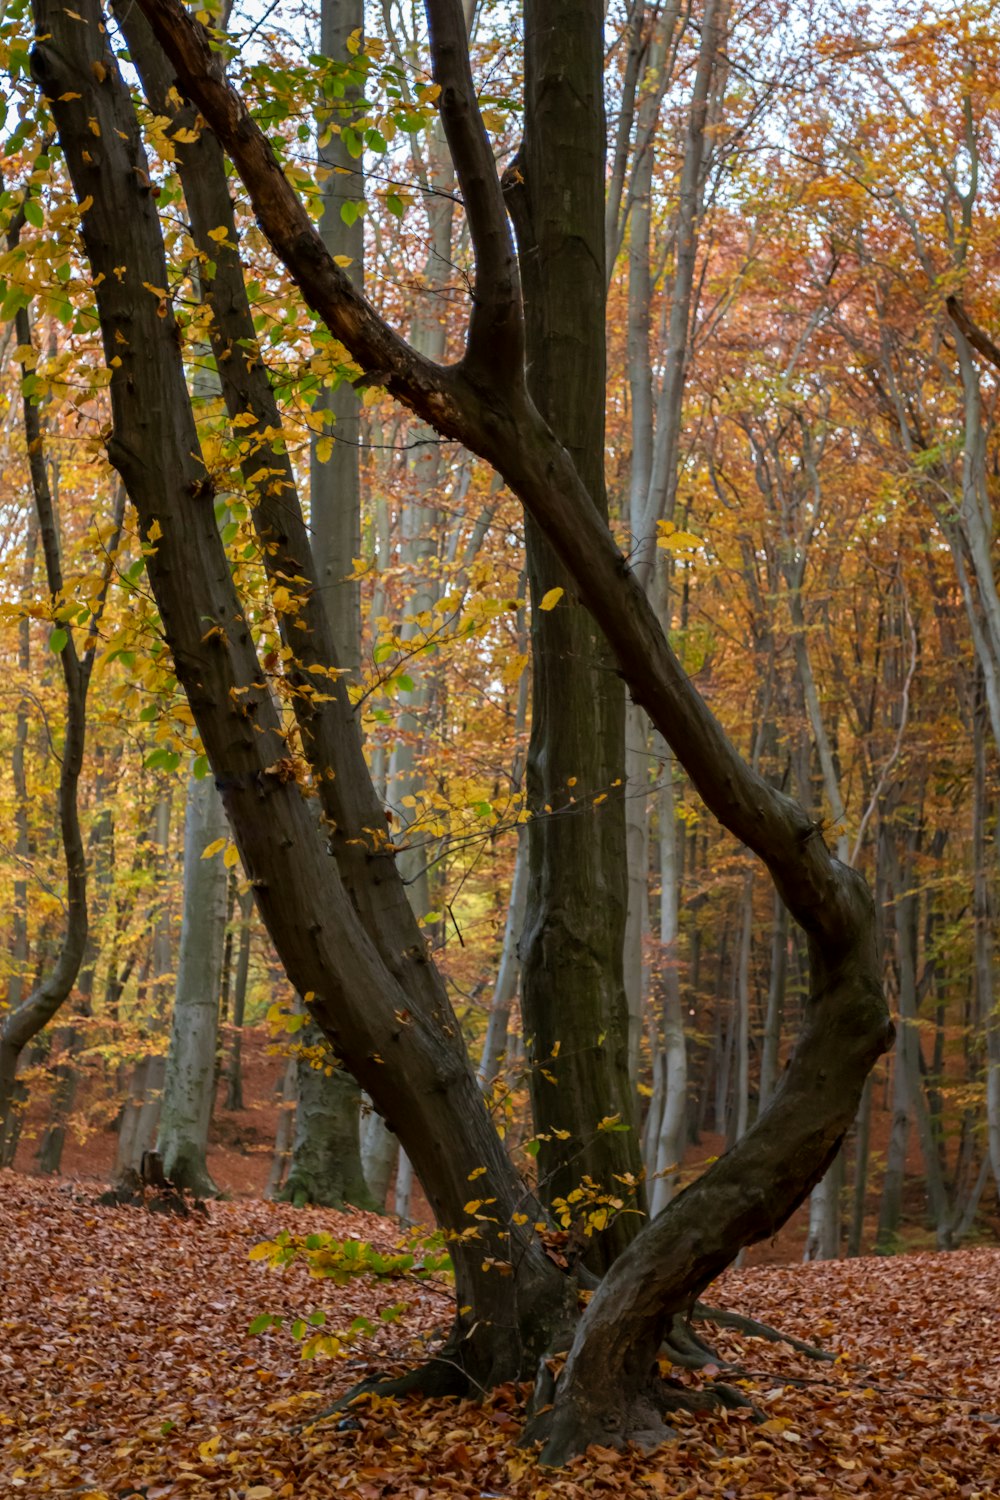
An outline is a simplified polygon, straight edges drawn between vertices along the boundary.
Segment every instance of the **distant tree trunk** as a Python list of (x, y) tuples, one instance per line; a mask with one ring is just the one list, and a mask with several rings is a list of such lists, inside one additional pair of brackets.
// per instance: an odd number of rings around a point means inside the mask
[(198, 779), (192, 775), (188, 784), (185, 827), (184, 868), (184, 898), (170, 1046), (166, 1062), (157, 1146), (166, 1176), (172, 1183), (201, 1197), (218, 1193), (207, 1167), (207, 1146), (214, 1101), (220, 986), (225, 927), (227, 874), (220, 850), (205, 859), (205, 850), (225, 839), (229, 829), (213, 777)]
[[(139, 1172), (143, 1155), (153, 1147), (159, 1122), (166, 1057), (160, 1052), (150, 1052), (135, 1064), (120, 1122), (115, 1174), (119, 1180), (129, 1171)], [(149, 961), (150, 981), (154, 992), (153, 1009), (157, 1019), (165, 1015), (167, 1002), (165, 977), (172, 969), (172, 935), (170, 914), (162, 894), (167, 877), (171, 806), (171, 797), (167, 794), (158, 800), (154, 813), (152, 864), (161, 893), (152, 923), (152, 937)]]
[(387, 1195), (399, 1154), (399, 1143), (397, 1137), (389, 1130), (384, 1121), (368, 1101), (367, 1109), (363, 1107), (361, 1121), (361, 1151), (364, 1176), (373, 1204), (378, 1212), (385, 1211)]
[(294, 1136), (297, 1099), (298, 1068), (296, 1059), (293, 1055), (287, 1061), (279, 1093), (279, 1114), (271, 1168), (265, 1190), (265, 1198), (275, 1200), (279, 1197), (288, 1172)]
[(284, 1185), (273, 1195), (298, 1207), (312, 1204), (342, 1209), (348, 1203), (364, 1209), (374, 1206), (365, 1182), (360, 1151), (358, 1110), (340, 1096), (345, 1091), (356, 1091), (357, 1086), (338, 1064), (321, 1031), (313, 1022), (295, 1035), (301, 1050), (296, 1058), (297, 1080), (296, 1089), (297, 1103), (294, 1136)]
[(527, 840), (522, 826), (518, 831), (514, 869), (499, 961), (478, 1074), (479, 1082), (487, 1090), (496, 1079), (508, 1045), (508, 1031), (511, 1007), (517, 991), (519, 970), (518, 944), (525, 915), (527, 879)]
[(240, 1111), (244, 1108), (242, 1058), (242, 1033), (245, 1022), (245, 1008), (248, 984), (251, 942), (251, 922), (253, 906), (252, 892), (239, 896), (240, 931), (237, 961), (233, 990), (232, 1038), (227, 1073), (226, 1110)]
[(398, 1157), (397, 1170), (394, 1198), (394, 1213), (405, 1224), (411, 1223), (411, 1207), (413, 1180), (412, 1164), (404, 1151), (400, 1149)]
[(872, 1080), (870, 1075), (866, 1082), (857, 1116), (855, 1138), (855, 1168), (853, 1188), (853, 1207), (847, 1247), (848, 1257), (857, 1257), (862, 1253), (869, 1167), (872, 1088)]
[(990, 870), (987, 851), (988, 801), (985, 710), (980, 680), (973, 716), (974, 746), (973, 789), (973, 849), (974, 981), (976, 1017), (986, 1036), (986, 1083), (987, 1147), (996, 1186), (1000, 1189), (1000, 1020), (995, 1013), (996, 1004), (993, 913), (990, 895)]
[(778, 1083), (780, 1051), (787, 971), (788, 935), (788, 912), (780, 897), (775, 892), (772, 931), (770, 972), (761, 1061), (758, 1112), (764, 1111), (771, 1099)]
[(914, 1070), (908, 1055), (916, 1043), (912, 1011), (913, 990), (903, 979), (903, 967), (908, 961), (908, 938), (900, 916), (905, 909), (903, 898), (905, 879), (892, 831), (880, 829), (880, 837), (885, 837), (886, 865), (892, 900), (893, 928), (901, 972), (899, 997), (900, 1019), (893, 1056), (892, 1119), (875, 1245), (876, 1253), (890, 1253), (895, 1249), (902, 1215), (902, 1205), (912, 1106), (910, 1091)]
[[(488, 1090), (498, 1075), (501, 1060), (507, 1050), (510, 1010), (517, 991), (520, 972), (519, 944), (525, 917), (528, 879), (528, 847), (524, 824), (518, 825), (516, 853), (500, 956), (478, 1074), (481, 1087)], [(511, 775), (511, 786), (516, 789), (521, 789), (524, 770), (522, 744), (527, 718), (529, 679), (525, 669), (519, 682), (514, 728), (517, 747)], [(521, 611), (519, 615), (519, 634), (525, 648), (528, 644)]]
[(679, 934), (678, 911), (679, 878), (673, 778), (675, 758), (664, 744), (661, 748), (662, 782), (659, 810), (659, 845), (661, 884), (660, 907), (660, 985), (663, 998), (662, 1021), (662, 1053), (650, 1106), (651, 1116), (656, 1123), (654, 1172), (650, 1196), (650, 1213), (655, 1215), (665, 1208), (675, 1194), (687, 1137), (687, 1050), (677, 951)]

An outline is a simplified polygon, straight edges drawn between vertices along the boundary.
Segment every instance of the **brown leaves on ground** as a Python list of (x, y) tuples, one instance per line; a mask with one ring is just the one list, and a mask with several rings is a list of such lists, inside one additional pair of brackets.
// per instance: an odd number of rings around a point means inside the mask
[[(92, 1205), (91, 1190), (0, 1172), (0, 1494), (37, 1500), (50, 1496), (160, 1500), (321, 1500), (344, 1495), (364, 1500), (458, 1496), (540, 1500), (610, 1494), (791, 1500), (878, 1495), (992, 1497), (1000, 1494), (1000, 1376), (995, 1355), (1000, 1316), (1000, 1250), (731, 1272), (711, 1293), (715, 1301), (838, 1351), (837, 1365), (820, 1364), (760, 1340), (720, 1333), (716, 1347), (750, 1373), (746, 1388), (767, 1420), (755, 1423), (747, 1411), (681, 1418), (679, 1439), (647, 1457), (595, 1449), (570, 1469), (553, 1475), (516, 1447), (525, 1392), (506, 1387), (484, 1402), (373, 1401), (351, 1414), (303, 1426), (346, 1387), (376, 1369), (395, 1370), (417, 1357), (420, 1336), (447, 1324), (451, 1304), (440, 1288), (423, 1284), (354, 1282), (344, 1288), (310, 1279), (299, 1265), (280, 1275), (246, 1258), (253, 1244), (284, 1227), (355, 1235), (387, 1250), (396, 1242), (394, 1226), (372, 1215), (305, 1212), (259, 1203), (212, 1205), (209, 1220), (181, 1220)], [(304, 1361), (286, 1331), (249, 1336), (249, 1322), (262, 1311), (304, 1314), (321, 1306), (336, 1329), (404, 1298), (411, 1307), (405, 1317), (358, 1341), (352, 1361)]]

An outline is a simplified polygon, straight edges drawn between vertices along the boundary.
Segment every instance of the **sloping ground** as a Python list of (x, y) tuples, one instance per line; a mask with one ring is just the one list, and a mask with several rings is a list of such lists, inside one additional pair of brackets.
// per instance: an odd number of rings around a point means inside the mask
[[(1000, 1251), (989, 1249), (805, 1267), (771, 1267), (728, 1273), (711, 1299), (839, 1351), (837, 1365), (820, 1364), (761, 1340), (719, 1335), (718, 1348), (746, 1368), (748, 1390), (768, 1419), (761, 1425), (742, 1412), (685, 1419), (678, 1440), (649, 1457), (597, 1450), (564, 1474), (542, 1471), (516, 1445), (524, 1393), (506, 1388), (484, 1403), (383, 1403), (303, 1429), (302, 1424), (362, 1374), (414, 1356), (418, 1336), (448, 1321), (447, 1293), (420, 1282), (317, 1282), (298, 1265), (282, 1273), (247, 1258), (252, 1246), (284, 1225), (299, 1231), (321, 1228), (391, 1248), (395, 1226), (370, 1215), (302, 1214), (254, 1201), (212, 1206), (207, 1222), (95, 1207), (80, 1185), (54, 1183), (0, 1172), (0, 1495), (38, 1500), (50, 1496), (323, 1500), (327, 1497), (516, 1497), (521, 1500), (606, 1494), (803, 1499), (862, 1495), (997, 1497), (1000, 1485)], [(303, 1361), (286, 1331), (250, 1336), (248, 1323), (261, 1312), (305, 1313), (322, 1306), (333, 1330), (402, 1300), (410, 1311), (352, 1346), (349, 1359)]]

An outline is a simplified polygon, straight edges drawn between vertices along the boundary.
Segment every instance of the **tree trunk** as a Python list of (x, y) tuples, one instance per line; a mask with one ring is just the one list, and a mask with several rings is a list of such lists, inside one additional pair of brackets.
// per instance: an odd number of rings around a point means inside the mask
[(189, 777), (185, 823), (184, 870), (184, 898), (170, 1046), (166, 1062), (157, 1147), (168, 1180), (200, 1197), (218, 1194), (207, 1167), (207, 1146), (215, 1093), (215, 1066), (218, 1034), (220, 985), (225, 930), (227, 874), (220, 850), (205, 858), (206, 849), (226, 838), (228, 829), (222, 803), (211, 776), (199, 779)]
[[(622, 972), (628, 894), (624, 808), (624, 695), (600, 630), (575, 597), (573, 583), (535, 521), (526, 521), (526, 551), (532, 606), (532, 721), (528, 755), (529, 881), (522, 949), (522, 1010), (534, 1123), (540, 1139), (539, 1181), (546, 1198), (565, 1197), (588, 1177), (605, 1192), (619, 1193), (622, 1177), (641, 1178), (641, 1164), (629, 1067), (629, 1022)], [(515, 184), (509, 194), (517, 231), (525, 305), (530, 395), (571, 456), (596, 516), (607, 521), (604, 469), (605, 342), (603, 49), (601, 0), (526, 0), (524, 13), (526, 119)], [(593, 1250), (593, 1265), (606, 1267), (636, 1233), (638, 1217), (617, 1216)], [(597, 1128), (605, 1115), (614, 1115), (629, 1129), (615, 1133)], [(553, 609), (548, 598), (554, 589), (562, 593)]]
[(236, 971), (233, 989), (232, 1039), (227, 1074), (226, 1110), (240, 1111), (244, 1108), (242, 1062), (242, 1032), (245, 1022), (245, 1009), (248, 984), (251, 940), (252, 893), (238, 898), (240, 914), (240, 932)]
[(295, 1035), (300, 1049), (297, 1055), (297, 1106), (293, 1144), (284, 1185), (273, 1195), (298, 1207), (311, 1204), (342, 1209), (347, 1203), (366, 1210), (375, 1206), (365, 1183), (360, 1150), (357, 1086), (338, 1064), (318, 1026), (312, 1023)]
[(788, 912), (780, 897), (775, 893), (773, 913), (770, 972), (761, 1061), (758, 1111), (765, 1109), (777, 1087), (787, 971), (788, 937)]
[(280, 1090), (279, 1115), (271, 1167), (264, 1197), (272, 1201), (278, 1199), (287, 1176), (293, 1144), (297, 1103), (298, 1066), (295, 1056), (290, 1056), (286, 1065)]

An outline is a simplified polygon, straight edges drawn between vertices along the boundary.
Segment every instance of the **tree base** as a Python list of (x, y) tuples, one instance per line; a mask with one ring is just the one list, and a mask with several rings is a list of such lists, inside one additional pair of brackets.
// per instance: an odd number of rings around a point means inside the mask
[(713, 1382), (700, 1390), (693, 1390), (670, 1378), (653, 1378), (647, 1387), (626, 1400), (619, 1400), (611, 1410), (599, 1397), (584, 1409), (566, 1406), (557, 1410), (550, 1406), (539, 1412), (527, 1425), (521, 1439), (522, 1445), (543, 1444), (539, 1460), (548, 1467), (561, 1467), (593, 1445), (621, 1449), (631, 1445), (648, 1454), (679, 1434), (665, 1419), (671, 1413), (701, 1413), (722, 1407), (730, 1409), (749, 1408), (762, 1421), (763, 1415), (743, 1392), (723, 1382)]
[(115, 1184), (97, 1199), (99, 1205), (106, 1206), (142, 1208), (150, 1212), (190, 1217), (193, 1212), (208, 1217), (207, 1205), (200, 1197), (187, 1195), (184, 1190), (165, 1176), (158, 1152), (144, 1152), (141, 1173), (129, 1167), (124, 1170)]

